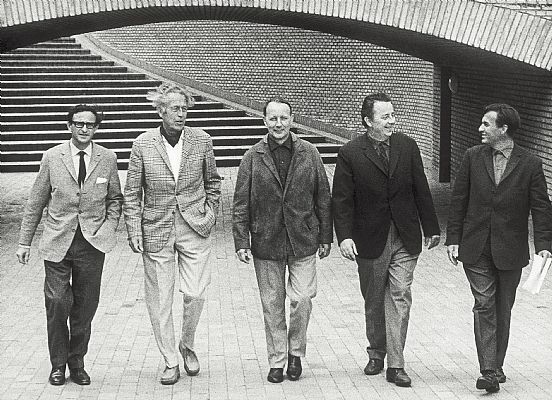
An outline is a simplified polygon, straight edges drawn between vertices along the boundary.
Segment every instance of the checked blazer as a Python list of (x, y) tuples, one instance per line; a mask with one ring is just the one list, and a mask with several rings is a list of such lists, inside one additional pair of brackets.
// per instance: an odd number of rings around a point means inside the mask
[(216, 168), (211, 137), (201, 129), (185, 127), (182, 136), (182, 159), (177, 183), (175, 180), (159, 127), (144, 132), (134, 141), (131, 152), (125, 188), (123, 210), (129, 238), (142, 236), (145, 251), (154, 253), (160, 251), (167, 241), (174, 225), (174, 214), (179, 211), (183, 218), (195, 232), (204, 237), (208, 237), (215, 222), (220, 199), (221, 179)]

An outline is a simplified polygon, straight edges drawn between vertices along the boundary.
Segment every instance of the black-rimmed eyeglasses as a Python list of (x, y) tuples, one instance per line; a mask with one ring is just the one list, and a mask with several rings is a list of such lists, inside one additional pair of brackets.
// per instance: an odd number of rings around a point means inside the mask
[(82, 129), (85, 125), (87, 129), (92, 129), (97, 127), (97, 125), (96, 123), (92, 123), (78, 122), (72, 121), (72, 124), (76, 127), (80, 129)]

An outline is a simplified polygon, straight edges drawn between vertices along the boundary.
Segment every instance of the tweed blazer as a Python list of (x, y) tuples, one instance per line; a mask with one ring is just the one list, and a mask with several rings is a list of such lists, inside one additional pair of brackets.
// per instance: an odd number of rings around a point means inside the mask
[(490, 235), (492, 256), (497, 269), (510, 270), (523, 268), (528, 264), (529, 258), (528, 231), (528, 218), (531, 213), (534, 232), (534, 251), (551, 250), (552, 232), (551, 204), (547, 192), (547, 186), (540, 159), (517, 145), (513, 149), (498, 186), (495, 182), (492, 149), (489, 145), (477, 145), (467, 150), (456, 176), (451, 202), (447, 227), (446, 245), (459, 244), (459, 260), (465, 263), (472, 264), (476, 263)]
[(203, 237), (208, 237), (215, 222), (220, 199), (221, 179), (216, 168), (211, 137), (201, 129), (185, 127), (182, 136), (182, 157), (177, 183), (175, 180), (159, 127), (142, 133), (133, 143), (128, 169), (123, 208), (129, 238), (142, 236), (145, 252), (159, 252), (165, 245), (174, 226), (174, 213), (179, 212), (192, 229)]
[(440, 229), (418, 146), (413, 139), (399, 132), (394, 132), (390, 138), (389, 171), (384, 168), (382, 161), (367, 138), (367, 134), (357, 137), (340, 148), (333, 180), (332, 209), (337, 238), (339, 243), (348, 238), (354, 239), (359, 257), (369, 259), (377, 258), (382, 254), (387, 240), (391, 222), (395, 224), (403, 244), (410, 254), (419, 254), (422, 249), (422, 241), (420, 223), (426, 237), (440, 234)]
[(314, 146), (291, 133), (293, 148), (292, 156), (286, 182), (281, 182), (268, 143), (268, 135), (246, 152), (240, 164), (234, 196), (233, 217), (233, 233), (236, 250), (244, 248), (251, 249), (253, 256), (268, 260), (281, 260), (286, 258), (286, 231), (296, 257), (304, 257), (314, 254), (320, 244), (332, 243), (333, 238), (329, 184), (320, 155)]
[(43, 214), (43, 209), (47, 207), (42, 235), (39, 246), (39, 252), (46, 261), (59, 262), (64, 258), (71, 244), (76, 230), (79, 224), (85, 239), (96, 248), (105, 253), (111, 251), (116, 243), (116, 231), (121, 213), (122, 196), (115, 153), (95, 143), (93, 144), (90, 161), (83, 187), (79, 187), (77, 176), (74, 166), (69, 141), (47, 150), (42, 158), (39, 172), (34, 183), (25, 209), (20, 232), (19, 244), (30, 245)]

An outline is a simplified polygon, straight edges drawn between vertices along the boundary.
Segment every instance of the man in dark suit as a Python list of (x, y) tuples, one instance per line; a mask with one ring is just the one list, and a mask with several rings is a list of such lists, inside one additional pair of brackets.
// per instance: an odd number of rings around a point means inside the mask
[(39, 171), (29, 196), (22, 221), (17, 256), (20, 263), (26, 264), (29, 260), (31, 243), (45, 208), (44, 227), (38, 250), (44, 259), (45, 273), (44, 291), (47, 320), (48, 343), (52, 368), (49, 378), (50, 385), (61, 385), (65, 383), (65, 368), (69, 367), (71, 380), (80, 385), (90, 385), (90, 378), (84, 368), (84, 357), (87, 351), (91, 333), (91, 323), (99, 303), (101, 279), (105, 254), (113, 249), (116, 243), (116, 230), (121, 212), (122, 196), (117, 169), (117, 160), (114, 152), (97, 144), (92, 141), (103, 115), (93, 106), (80, 104), (74, 107), (68, 113), (68, 128), (71, 133), (71, 139), (50, 149), (44, 153)]
[[(322, 258), (329, 254), (333, 238), (329, 184), (320, 155), (313, 145), (299, 138), (290, 131), (293, 119), (291, 107), (287, 100), (275, 99), (266, 104), (264, 111), (264, 121), (269, 133), (245, 154), (238, 172), (234, 197), (233, 220), (233, 235), (238, 258), (248, 264), (252, 252), (263, 310), (270, 369), (267, 380), (273, 383), (280, 383), (283, 379), (283, 368), (287, 361), (287, 375), (290, 380), (298, 380), (302, 372), (301, 357), (305, 357), (307, 328), (312, 307), (312, 299), (316, 294), (316, 253)], [(287, 332), (285, 309), (286, 293), (290, 300), (290, 326)], [(286, 265), (289, 275), (286, 288)]]
[(440, 241), (440, 231), (419, 149), (415, 141), (402, 133), (394, 132), (395, 116), (391, 99), (382, 92), (365, 97), (361, 111), (362, 123), (367, 129), (366, 133), (343, 146), (339, 151), (333, 183), (332, 208), (336, 233), (342, 256), (357, 262), (361, 290), (365, 303), (366, 334), (369, 342), (369, 361), (364, 370), (367, 375), (376, 375), (382, 370), (384, 357), (388, 356), (387, 380), (399, 386), (410, 386), (411, 380), (405, 371), (403, 352), (405, 344), (411, 303), (411, 285), (418, 256), (422, 249), (420, 221), (424, 232), (426, 246), (433, 249)]
[(449, 258), (454, 265), (461, 260), (475, 300), (473, 311), (475, 336), (481, 374), (477, 380), (476, 387), (491, 392), (499, 391), (499, 384), (507, 381), (502, 368), (508, 343), (511, 313), (523, 267), (528, 264), (529, 257), (528, 234), (528, 217), (531, 212), (533, 222), (535, 251), (542, 256), (550, 255), (550, 247), (552, 239), (550, 205), (541, 160), (514, 143), (513, 138), (520, 125), (520, 117), (514, 108), (505, 104), (493, 104), (486, 107), (479, 130), (483, 144), (468, 149), (458, 170), (451, 200), (446, 242)]

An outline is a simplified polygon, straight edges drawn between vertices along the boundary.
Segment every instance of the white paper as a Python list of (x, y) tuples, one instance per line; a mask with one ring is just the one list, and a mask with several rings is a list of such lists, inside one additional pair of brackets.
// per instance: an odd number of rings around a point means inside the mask
[(535, 253), (531, 265), (531, 270), (529, 275), (522, 288), (528, 291), (533, 294), (539, 293), (547, 273), (549, 269), (552, 262), (552, 258), (546, 257), (542, 257)]

